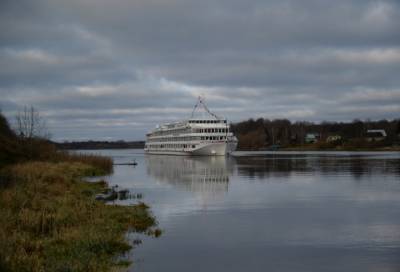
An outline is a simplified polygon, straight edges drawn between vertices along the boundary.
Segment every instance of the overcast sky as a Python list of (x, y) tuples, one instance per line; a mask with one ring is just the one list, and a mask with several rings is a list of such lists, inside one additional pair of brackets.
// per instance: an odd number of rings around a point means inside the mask
[(145, 132), (160, 123), (188, 118), (199, 95), (203, 95), (209, 107), (216, 113), (234, 121), (260, 117), (315, 121), (347, 121), (355, 119), (391, 119), (400, 117), (400, 1), (336, 0), (201, 0), (64, 0), (0, 0), (0, 108), (10, 119), (25, 105), (34, 105), (45, 118), (54, 140), (117, 139), (134, 140), (144, 139)]

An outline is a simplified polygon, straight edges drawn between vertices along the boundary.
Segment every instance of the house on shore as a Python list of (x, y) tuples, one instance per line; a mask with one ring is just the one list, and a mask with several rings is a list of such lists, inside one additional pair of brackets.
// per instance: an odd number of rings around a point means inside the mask
[(309, 144), (318, 142), (320, 139), (320, 134), (318, 133), (307, 133), (305, 137), (305, 143), (308, 143)]
[(370, 142), (375, 141), (380, 141), (384, 140), (387, 136), (386, 131), (382, 129), (370, 129), (372, 130), (367, 130), (366, 136), (366, 140)]

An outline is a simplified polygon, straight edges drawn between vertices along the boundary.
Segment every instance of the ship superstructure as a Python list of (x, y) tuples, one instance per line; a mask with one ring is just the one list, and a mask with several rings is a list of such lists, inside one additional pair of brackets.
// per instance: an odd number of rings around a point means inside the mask
[[(151, 154), (184, 155), (225, 155), (235, 150), (237, 145), (237, 139), (229, 129), (229, 124), (225, 118), (221, 118), (211, 112), (206, 106), (200, 97), (193, 111), (191, 118), (187, 120), (179, 122), (164, 124), (160, 126), (146, 135), (145, 152)], [(195, 111), (201, 107), (206, 111), (207, 116), (199, 118), (194, 116)]]

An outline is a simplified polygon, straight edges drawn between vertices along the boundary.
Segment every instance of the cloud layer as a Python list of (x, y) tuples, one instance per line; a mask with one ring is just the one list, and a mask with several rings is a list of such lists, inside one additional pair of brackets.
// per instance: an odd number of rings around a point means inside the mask
[(38, 108), (45, 117), (55, 140), (104, 139), (143, 139), (145, 132), (159, 123), (188, 118), (198, 95), (204, 95), (210, 108), (233, 121), (239, 121), (250, 117), (279, 118), (309, 121), (396, 118), (400, 117), (400, 5), (398, 1), (368, 1), (364, 0), (340, 1), (252, 0), (248, 1), (208, 0), (203, 1), (163, 0), (129, 1), (82, 0), (60, 1), (49, 0), (19, 1), (3, 0), (0, 4), (0, 109), (10, 118), (24, 105), (32, 105)]

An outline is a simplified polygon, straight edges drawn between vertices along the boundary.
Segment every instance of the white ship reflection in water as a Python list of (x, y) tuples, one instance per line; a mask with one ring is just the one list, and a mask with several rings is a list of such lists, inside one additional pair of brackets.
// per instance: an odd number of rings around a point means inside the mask
[(166, 156), (150, 155), (145, 158), (147, 170), (147, 174), (152, 177), (158, 182), (171, 184), (175, 187), (180, 188), (198, 194), (205, 196), (210, 196), (223, 194), (228, 191), (229, 179), (232, 171), (229, 167), (228, 162), (229, 158), (222, 156), (211, 157), (209, 156), (201, 157), (179, 156)]
[(124, 165), (115, 166), (113, 174), (108, 180), (112, 186), (116, 184), (133, 192), (142, 194), (144, 198), (119, 201), (123, 206), (142, 201), (149, 205), (164, 234), (158, 239), (144, 238), (143, 243), (134, 249), (132, 271), (149, 272), (162, 271), (221, 272), (261, 271), (298, 271), (400, 271), (400, 197), (400, 153), (389, 152), (272, 152), (245, 154), (237, 152), (235, 157), (196, 157), (147, 155), (134, 150), (106, 150), (103, 154), (113, 156), (115, 162), (126, 162), (134, 156), (139, 164), (135, 168)]

